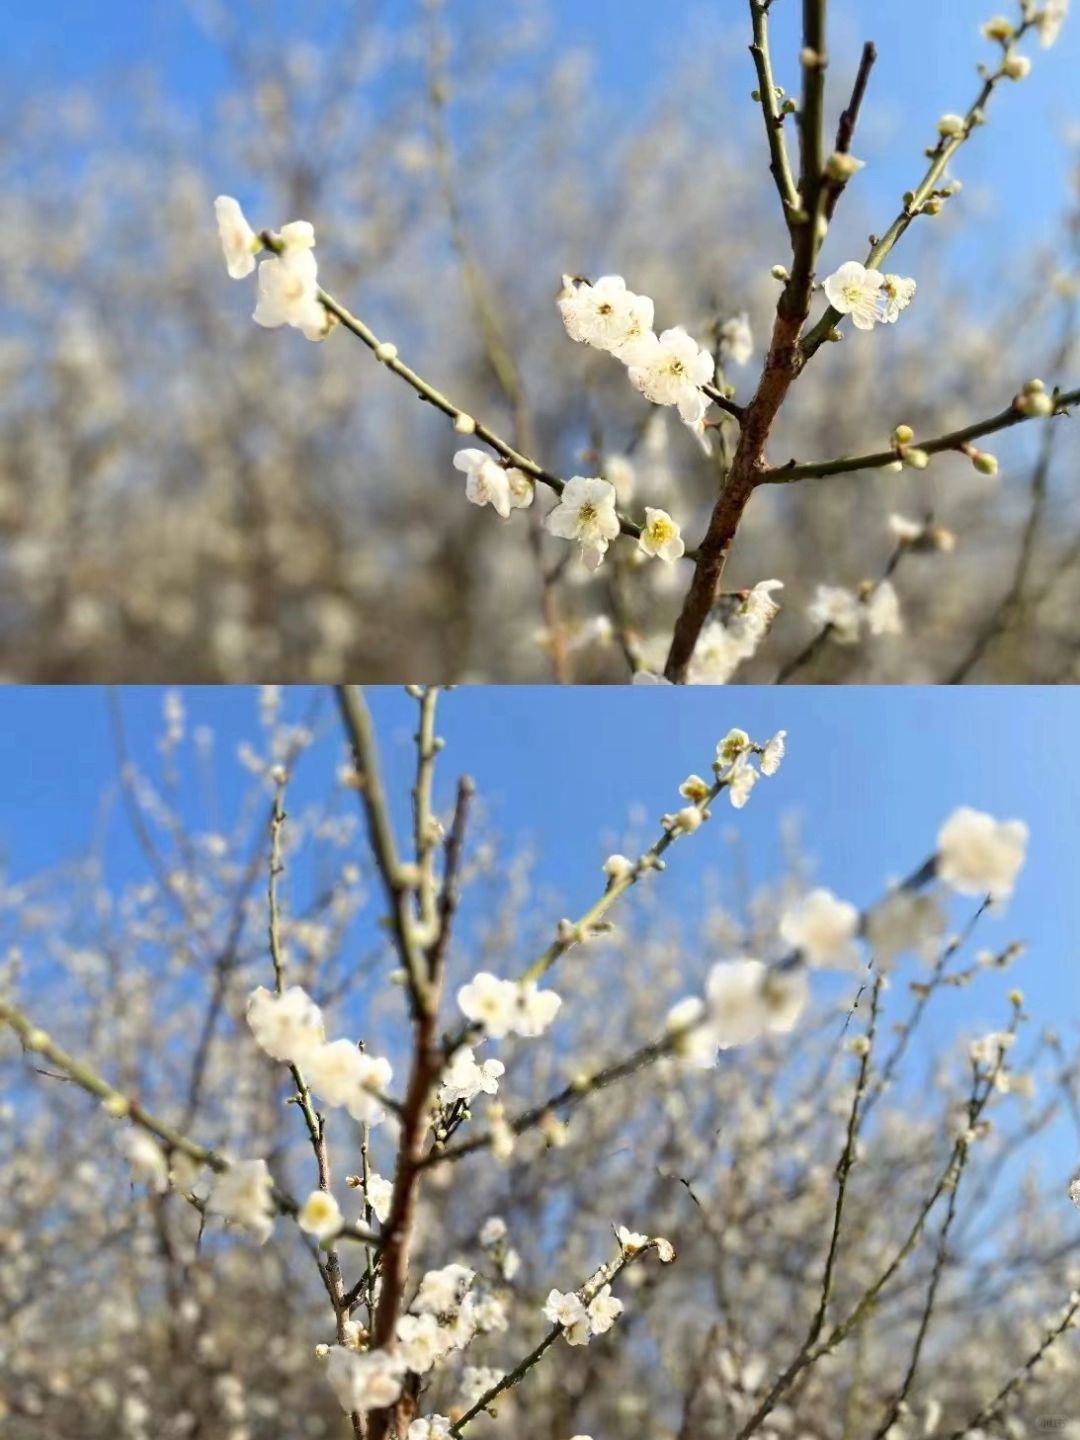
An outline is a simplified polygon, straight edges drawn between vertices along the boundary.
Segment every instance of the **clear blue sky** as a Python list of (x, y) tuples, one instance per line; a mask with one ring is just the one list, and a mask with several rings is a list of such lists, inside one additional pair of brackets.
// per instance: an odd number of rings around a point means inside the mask
[[(677, 784), (691, 771), (707, 774), (717, 739), (735, 724), (763, 739), (780, 727), (789, 732), (789, 755), (777, 777), (762, 781), (741, 814), (719, 805), (716, 821), (674, 852), (660, 884), (673, 907), (693, 917), (707, 871), (722, 876), (729, 854), (723, 830), (738, 827), (754, 875), (766, 879), (782, 872), (778, 835), (783, 816), (798, 813), (819, 881), (860, 906), (927, 857), (942, 819), (960, 802), (1028, 821), (1032, 835), (1028, 863), (1005, 917), (985, 920), (978, 944), (995, 948), (1022, 938), (1029, 951), (1008, 978), (992, 975), (938, 1007), (925, 1039), (936, 1045), (1001, 1025), (1007, 986), (1022, 985), (1034, 1020), (1059, 1027), (1067, 1044), (1080, 1020), (1080, 693), (1075, 689), (1000, 688), (656, 689), (482, 687), (459, 689), (442, 698), (439, 729), (447, 742), (437, 800), (446, 805), (456, 774), (472, 773), (489, 816), (507, 842), (533, 841), (541, 886), (556, 893), (550, 919), (580, 913), (598, 894), (601, 862), (637, 803), (652, 820), (677, 803)], [(0, 695), (0, 846), (16, 880), (81, 854), (96, 833), (102, 792), (115, 785), (116, 771), (104, 692), (95, 688), (9, 688)], [(221, 687), (184, 690), (190, 729), (203, 723), (215, 729), (219, 789), (226, 816), (250, 783), (234, 759), (240, 740), (259, 741), (254, 690)], [(369, 690), (391, 791), (406, 816), (416, 707), (399, 689)], [(290, 791), (290, 809), (327, 794), (340, 757), (337, 713), (328, 695), (317, 726), (324, 741), (304, 762)], [(163, 692), (147, 687), (120, 691), (131, 751), (145, 772), (156, 775)], [(116, 883), (143, 879), (147, 870), (121, 811), (110, 821), (106, 863)], [(1077, 1165), (1077, 1136), (1063, 1119), (1037, 1151), (1055, 1186)], [(287, 691), (286, 715), (297, 722), (308, 712), (313, 691)], [(209, 829), (192, 786), (188, 819)], [(687, 962), (700, 974), (715, 957), (702, 955)], [(929, 1053), (917, 1049), (912, 1084)], [(533, 955), (507, 958), (509, 971)], [(970, 912), (961, 903), (954, 923)]]
[[(832, 112), (838, 110), (863, 40), (874, 39), (881, 53), (857, 153), (870, 163), (859, 182), (875, 223), (883, 227), (902, 191), (911, 185), (940, 113), (965, 109), (975, 90), (974, 62), (994, 52), (978, 35), (978, 24), (995, 12), (1014, 13), (1011, 0), (832, 0)], [(963, 256), (1003, 262), (1014, 239), (1050, 238), (1066, 198), (1066, 154), (1061, 132), (1080, 119), (1074, 81), (1080, 57), (1080, 13), (1050, 53), (1027, 44), (1037, 66), (1033, 76), (996, 97), (992, 125), (970, 145), (957, 168), (968, 187), (967, 214), (982, 219), (961, 244)], [(71, 81), (104, 87), (108, 77), (134, 64), (160, 67), (175, 98), (188, 108), (199, 111), (213, 98), (226, 73), (220, 56), (192, 18), (186, 0), (109, 0), (91, 5), (82, 0), (45, 0), (39, 5), (16, 5), (5, 18), (5, 50), (10, 78), (32, 83), (34, 95)], [(629, 126), (639, 123), (676, 57), (698, 47), (703, 37), (720, 38), (730, 59), (718, 74), (718, 119), (724, 133), (751, 120), (748, 96), (754, 82), (747, 46), (747, 18), (744, 0), (690, 0), (681, 6), (658, 6), (647, 1), (549, 0), (549, 54), (576, 47), (591, 52), (597, 84)], [(791, 89), (797, 82), (797, 0), (779, 0), (773, 11), (777, 80)], [(314, 14), (335, 14), (333, 7), (292, 7), (291, 32), (311, 41), (326, 37), (326, 26)], [(393, 28), (416, 15), (416, 0), (386, 0), (372, 8)], [(987, 211), (980, 191), (991, 183), (997, 192)], [(460, 8), (477, 14), (477, 5), (455, 0), (448, 13)]]

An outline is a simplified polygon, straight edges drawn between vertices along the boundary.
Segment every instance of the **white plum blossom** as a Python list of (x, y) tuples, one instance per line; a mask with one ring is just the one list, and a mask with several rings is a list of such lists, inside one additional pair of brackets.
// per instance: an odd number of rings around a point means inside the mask
[(255, 256), (263, 248), (262, 243), (248, 222), (236, 198), (222, 195), (216, 198), (214, 205), (221, 244), (230, 278), (243, 279), (253, 273), (256, 263)]
[(524, 1037), (537, 1037), (551, 1024), (561, 1004), (561, 999), (555, 992), (542, 990), (533, 982), (520, 983), (510, 980), (503, 980), (487, 972), (481, 972), (458, 992), (458, 1003), (466, 1017), (475, 1023), (483, 1025), (491, 1037), (500, 1038), (511, 1033)]
[(310, 1053), (326, 1041), (321, 1010), (301, 986), (290, 986), (279, 995), (259, 986), (249, 997), (246, 1009), (247, 1022), (256, 1042), (264, 1052), (279, 1061), (303, 1066)]
[(473, 1404), (494, 1387), (504, 1378), (504, 1373), (491, 1367), (466, 1366), (462, 1372), (460, 1386), (462, 1396), (469, 1404)]
[(574, 1292), (560, 1292), (556, 1289), (551, 1289), (543, 1308), (543, 1314), (552, 1324), (561, 1326), (568, 1330), (579, 1323), (588, 1321), (588, 1313), (582, 1299)]
[(872, 636), (895, 635), (903, 633), (903, 621), (898, 597), (894, 587), (890, 581), (884, 580), (878, 583), (868, 595), (864, 603), (864, 612), (868, 630)]
[(778, 771), (786, 752), (786, 730), (780, 730), (764, 745), (760, 759), (760, 771), (763, 776), (770, 777), (775, 775)]
[(368, 1174), (365, 1192), (367, 1203), (380, 1223), (385, 1223), (389, 1217), (393, 1196), (393, 1182), (375, 1172)]
[(784, 942), (798, 952), (812, 966), (846, 968), (858, 963), (858, 953), (854, 941), (859, 929), (859, 912), (855, 906), (840, 900), (827, 889), (817, 887), (781, 913), (779, 933)]
[(707, 403), (700, 387), (713, 381), (715, 368), (712, 356), (681, 327), (673, 327), (657, 336), (651, 332), (623, 354), (631, 382), (653, 403), (677, 407), (683, 420), (693, 425), (702, 419)]
[(739, 728), (731, 728), (717, 746), (716, 756), (718, 765), (727, 766), (733, 766), (737, 760), (748, 752), (751, 744), (748, 732)]
[(215, 1176), (206, 1203), (206, 1212), (241, 1226), (255, 1236), (259, 1244), (264, 1244), (272, 1233), (274, 1220), (273, 1181), (265, 1161), (261, 1159), (235, 1161), (223, 1172)]
[(725, 778), (727, 782), (727, 794), (733, 808), (742, 809), (746, 804), (752, 790), (759, 778), (759, 774), (750, 761), (749, 755), (744, 753), (738, 757)]
[(407, 1440), (450, 1440), (451, 1430), (451, 1420), (438, 1414), (412, 1421), (407, 1434)]
[(912, 951), (929, 959), (935, 954), (946, 931), (946, 917), (936, 896), (900, 887), (893, 890), (869, 912), (866, 918), (865, 931), (867, 945), (878, 968), (886, 966), (901, 953)]
[(595, 570), (602, 561), (609, 545), (620, 533), (620, 525), (615, 504), (615, 489), (609, 482), (600, 478), (575, 476), (568, 480), (555, 507), (546, 517), (544, 523), (550, 533), (560, 538), (579, 542), (583, 561), (588, 569)]
[(309, 1053), (305, 1069), (305, 1076), (314, 1092), (328, 1105), (344, 1107), (354, 1119), (374, 1125), (383, 1118), (384, 1108), (373, 1091), (384, 1092), (392, 1079), (392, 1068), (387, 1060), (367, 1055), (348, 1039), (339, 1039), (319, 1046)]
[(169, 1164), (165, 1154), (155, 1139), (145, 1131), (137, 1128), (132, 1128), (124, 1132), (120, 1143), (131, 1169), (133, 1182), (146, 1184), (158, 1194), (164, 1194), (169, 1184)]
[(859, 598), (851, 591), (843, 587), (819, 584), (807, 613), (811, 621), (823, 628), (828, 628), (836, 642), (842, 644), (855, 644), (859, 638), (863, 614)]
[(616, 1237), (621, 1248), (625, 1253), (633, 1255), (644, 1249), (649, 1243), (649, 1236), (640, 1232), (632, 1232), (627, 1227), (620, 1225), (616, 1231)]
[(343, 1219), (341, 1209), (333, 1195), (326, 1191), (316, 1190), (311, 1192), (299, 1212), (297, 1221), (301, 1229), (322, 1241), (332, 1238), (340, 1232)]
[(475, 1271), (458, 1263), (451, 1263), (438, 1270), (428, 1271), (422, 1279), (413, 1307), (417, 1312), (443, 1315), (453, 1313), (461, 1304), (475, 1278)]
[(308, 340), (317, 341), (325, 338), (330, 326), (329, 316), (318, 296), (317, 263), (312, 249), (293, 244), (282, 253), (262, 261), (259, 266), (257, 281), (258, 297), (253, 319), (263, 328), (277, 328), (287, 325), (300, 330)]
[(464, 1046), (456, 1051), (444, 1074), (438, 1096), (440, 1105), (449, 1106), (457, 1101), (470, 1102), (478, 1093), (497, 1094), (498, 1082), (505, 1070), (504, 1064), (496, 1059), (489, 1059), (480, 1064), (476, 1062), (474, 1049)]
[(490, 505), (503, 520), (508, 519), (512, 509), (528, 508), (534, 497), (534, 487), (522, 471), (508, 469), (499, 464), (487, 453), (475, 448), (468, 448), (457, 451), (453, 458), (454, 467), (466, 474), (466, 499), (478, 506)]
[(407, 1369), (416, 1374), (426, 1374), (449, 1348), (447, 1337), (435, 1314), (428, 1312), (418, 1315), (402, 1314), (397, 1323), (396, 1332), (398, 1343), (398, 1351)]
[(1056, 41), (1067, 16), (1069, 7), (1069, 0), (1046, 0), (1035, 16), (1035, 22), (1043, 48), (1050, 48)]
[(404, 1381), (404, 1368), (399, 1358), (381, 1349), (363, 1352), (337, 1345), (330, 1347), (326, 1368), (327, 1379), (342, 1409), (346, 1414), (386, 1408), (400, 1398)]
[(916, 281), (890, 273), (885, 273), (881, 287), (881, 293), (883, 298), (882, 323), (890, 324), (895, 323), (901, 312), (909, 306), (916, 292)]
[(665, 510), (651, 507), (645, 507), (645, 521), (639, 540), (639, 548), (644, 554), (670, 562), (682, 557), (685, 552), (685, 544), (681, 537), (680, 527)]
[(622, 1313), (624, 1308), (623, 1302), (612, 1294), (610, 1284), (605, 1284), (588, 1305), (589, 1329), (594, 1336), (606, 1333)]
[(557, 301), (567, 332), (574, 341), (583, 342), (616, 355), (651, 333), (654, 319), (654, 304), (649, 297), (636, 294), (628, 289), (622, 275), (601, 276), (595, 283), (569, 276), (563, 276), (563, 286)]
[(748, 364), (753, 355), (753, 337), (746, 311), (726, 321), (719, 330), (721, 362), (730, 361), (739, 366)]
[(483, 1248), (489, 1248), (498, 1244), (507, 1238), (507, 1226), (505, 1220), (498, 1216), (491, 1216), (484, 1223), (479, 1232), (479, 1242)]
[(809, 996), (804, 966), (769, 968), (756, 958), (742, 957), (714, 964), (707, 977), (705, 1000), (693, 996), (678, 1003), (667, 1015), (668, 1030), (678, 1032), (677, 1053), (695, 1068), (710, 1068), (715, 1064), (718, 1051), (753, 1042), (765, 1033), (788, 1033), (798, 1021)]
[(847, 261), (823, 282), (824, 291), (832, 307), (842, 315), (850, 315), (855, 326), (863, 330), (871, 330), (882, 318), (882, 291), (884, 276), (876, 269), (868, 269), (858, 261)]
[(1020, 820), (998, 821), (988, 814), (966, 807), (958, 807), (946, 821), (939, 832), (937, 847), (937, 875), (944, 883), (961, 894), (975, 896), (989, 895), (996, 900), (1007, 898), (1012, 892), (1016, 877), (1024, 863), (1029, 833), (1027, 825)]

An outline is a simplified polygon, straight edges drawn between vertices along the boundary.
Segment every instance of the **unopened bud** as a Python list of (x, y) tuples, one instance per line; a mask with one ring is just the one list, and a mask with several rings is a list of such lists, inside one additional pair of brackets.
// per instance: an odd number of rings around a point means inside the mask
[(906, 445), (910, 444), (914, 437), (914, 431), (908, 424), (899, 424), (894, 429), (890, 438), (893, 447)]
[(983, 475), (994, 476), (998, 474), (999, 464), (997, 457), (987, 452), (972, 450), (970, 454), (970, 458), (976, 471)]
[(937, 129), (939, 134), (944, 137), (954, 137), (963, 133), (966, 127), (966, 122), (962, 116), (950, 112), (941, 117), (937, 123)]
[(926, 451), (915, 447), (907, 447), (901, 457), (905, 465), (916, 470), (924, 470), (928, 467), (930, 457)]
[(1017, 81), (1027, 77), (1031, 69), (1031, 61), (1028, 57), (1018, 54), (1007, 54), (1002, 65), (1002, 73), (1008, 78)]
[(865, 163), (848, 154), (840, 152), (835, 152), (829, 157), (825, 167), (826, 173), (831, 179), (843, 183), (864, 167)]

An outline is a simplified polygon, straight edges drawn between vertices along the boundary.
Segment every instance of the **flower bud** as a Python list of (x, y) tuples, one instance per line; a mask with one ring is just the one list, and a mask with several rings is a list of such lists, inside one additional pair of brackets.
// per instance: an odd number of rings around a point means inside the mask
[(825, 167), (826, 173), (832, 180), (844, 183), (864, 167), (865, 163), (848, 154), (840, 152), (835, 152), (829, 157)]
[(965, 131), (966, 123), (962, 116), (950, 112), (940, 117), (936, 129), (940, 135), (947, 138), (961, 135)]
[(998, 41), (1003, 43), (1013, 38), (1015, 32), (1013, 24), (1004, 16), (994, 16), (981, 27), (984, 38)]
[(904, 464), (910, 468), (924, 470), (928, 467), (930, 457), (926, 451), (915, 447), (906, 447), (901, 458)]
[(996, 456), (987, 452), (983, 452), (973, 449), (969, 453), (973, 465), (976, 471), (983, 475), (994, 476), (998, 474), (999, 464)]
[(454, 428), (457, 433), (467, 435), (474, 434), (476, 430), (476, 422), (474, 418), (460, 411), (456, 417), (454, 423)]
[(900, 424), (895, 427), (890, 438), (890, 442), (894, 447), (908, 445), (914, 438), (914, 431), (908, 424)]
[(1002, 65), (1002, 73), (1008, 78), (1017, 81), (1027, 77), (1031, 69), (1031, 62), (1029, 58), (1023, 55), (1010, 53), (1006, 55)]

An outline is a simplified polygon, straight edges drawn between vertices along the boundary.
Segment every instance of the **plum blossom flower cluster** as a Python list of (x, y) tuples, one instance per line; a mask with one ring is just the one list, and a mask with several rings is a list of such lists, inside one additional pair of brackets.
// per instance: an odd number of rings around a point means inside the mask
[(854, 591), (842, 586), (819, 584), (807, 611), (809, 619), (841, 645), (855, 645), (865, 632), (874, 637), (896, 636), (903, 632), (903, 618), (896, 589), (888, 579), (874, 583), (867, 583)]
[[(465, 1017), (492, 1038), (502, 1038), (510, 1035), (531, 1038), (541, 1035), (552, 1023), (561, 1006), (561, 996), (550, 990), (542, 989), (533, 981), (520, 982), (499, 978), (489, 972), (480, 972), (457, 993), (458, 1004)], [(494, 1071), (495, 1078), (502, 1071)]]
[[(681, 326), (668, 329), (658, 335), (653, 331), (654, 304), (651, 298), (630, 291), (621, 275), (605, 275), (594, 283), (579, 277), (565, 276), (557, 302), (568, 334), (574, 340), (601, 349), (622, 361), (635, 388), (656, 405), (675, 407), (683, 421), (694, 430), (702, 431), (709, 400), (702, 388), (715, 379), (715, 361)], [(742, 326), (736, 325), (727, 340), (732, 350), (746, 356), (750, 341)]]
[[(276, 253), (258, 263), (257, 302), (252, 318), (263, 328), (293, 327), (311, 341), (322, 341), (332, 328), (333, 318), (320, 299), (318, 281), (318, 268), (314, 253), (315, 239), (314, 229), (308, 221), (292, 221), (281, 227)], [(220, 195), (214, 203), (222, 247), (229, 275), (235, 279), (244, 279), (255, 270), (257, 256), (265, 244), (253, 230), (235, 198)]]
[(247, 1004), (247, 1019), (255, 1041), (272, 1059), (299, 1067), (313, 1092), (328, 1106), (344, 1108), (355, 1120), (374, 1125), (383, 1119), (386, 1111), (378, 1096), (386, 1091), (392, 1078), (392, 1069), (388, 1060), (370, 1055), (346, 1038), (326, 1042), (322, 1013), (301, 986), (290, 986), (277, 995), (261, 986), (252, 991)]
[(879, 324), (893, 324), (913, 300), (916, 289), (916, 281), (894, 274), (884, 274), (857, 261), (847, 261), (823, 281), (823, 289), (830, 304), (839, 314), (850, 317), (856, 328), (867, 331)]

